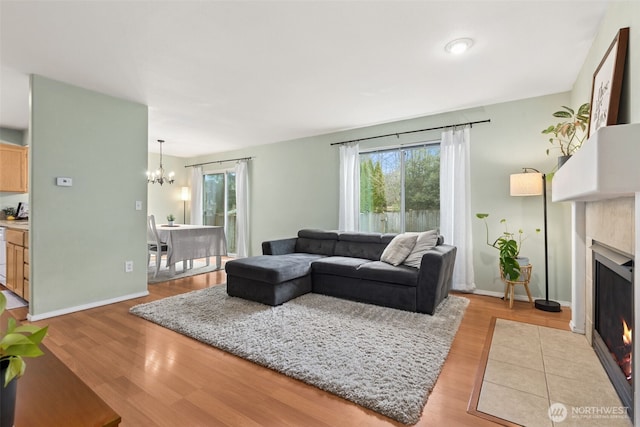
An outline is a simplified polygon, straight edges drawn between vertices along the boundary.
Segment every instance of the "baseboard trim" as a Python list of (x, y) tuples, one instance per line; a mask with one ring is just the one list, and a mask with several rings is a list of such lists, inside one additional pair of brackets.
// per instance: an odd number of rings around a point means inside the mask
[(572, 319), (569, 323), (570, 327), (571, 330), (575, 333), (586, 335), (586, 331), (585, 328), (577, 328)]
[(147, 291), (126, 295), (114, 298), (90, 303), (58, 310), (56, 310), (35, 315), (28, 314), (26, 318), (30, 321), (36, 321), (80, 311), (120, 302), (127, 300), (148, 296), (149, 294), (148, 289)]
[[(499, 292), (477, 289), (475, 289), (473, 293), (476, 294), (495, 297), (503, 299), (501, 298), (505, 297), (503, 292)], [(513, 300), (522, 301), (528, 301), (527, 295), (515, 295)], [(558, 301), (561, 306), (570, 307), (572, 303), (565, 301)], [(533, 300), (537, 299), (535, 296)]]

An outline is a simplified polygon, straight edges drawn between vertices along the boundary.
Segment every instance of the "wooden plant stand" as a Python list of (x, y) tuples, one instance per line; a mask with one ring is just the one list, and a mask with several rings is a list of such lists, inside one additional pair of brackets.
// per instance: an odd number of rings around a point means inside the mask
[(503, 271), (502, 267), (500, 267), (501, 280), (505, 283), (505, 287), (504, 300), (507, 301), (507, 297), (509, 300), (509, 308), (513, 308), (513, 303), (516, 285), (523, 285), (526, 291), (529, 301), (529, 303), (533, 305), (533, 300), (528, 286), (530, 281), (532, 269), (532, 264), (527, 264), (529, 265), (520, 266), (520, 275), (517, 280), (511, 280), (507, 279)]

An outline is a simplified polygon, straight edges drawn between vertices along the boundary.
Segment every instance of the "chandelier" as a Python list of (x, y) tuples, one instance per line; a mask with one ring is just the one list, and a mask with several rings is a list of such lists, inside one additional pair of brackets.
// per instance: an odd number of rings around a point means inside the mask
[(162, 186), (165, 182), (171, 185), (174, 181), (174, 172), (170, 172), (166, 178), (162, 162), (162, 145), (164, 142), (164, 140), (157, 140), (160, 145), (160, 159), (159, 168), (155, 172), (151, 173), (147, 170), (147, 181), (151, 184), (158, 183)]

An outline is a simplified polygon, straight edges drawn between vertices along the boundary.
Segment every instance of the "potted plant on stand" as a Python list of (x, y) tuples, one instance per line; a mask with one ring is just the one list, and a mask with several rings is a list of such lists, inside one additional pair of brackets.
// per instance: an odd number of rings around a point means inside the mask
[(173, 214), (169, 214), (167, 217), (168, 225), (170, 226), (174, 226), (175, 216)]
[[(489, 231), (486, 219), (489, 215), (485, 213), (477, 213), (476, 217), (484, 221), (486, 230), (486, 242), (488, 246), (498, 249), (499, 253), (499, 266), (507, 279), (516, 281), (520, 276), (520, 267), (529, 264), (528, 258), (520, 257), (520, 250), (523, 242), (526, 238), (523, 234), (523, 230), (518, 230), (517, 238), (514, 233), (509, 232), (506, 225), (506, 219), (501, 219), (500, 223), (505, 224), (505, 231), (500, 235), (491, 244), (489, 238)], [(536, 229), (536, 232), (540, 232), (540, 229)]]
[(557, 111), (552, 115), (557, 118), (565, 119), (565, 120), (542, 130), (542, 134), (553, 135), (548, 141), (553, 145), (557, 143), (558, 147), (551, 147), (546, 150), (547, 156), (552, 148), (558, 148), (562, 154), (558, 158), (558, 169), (568, 160), (574, 152), (580, 148), (587, 134), (590, 110), (590, 103), (584, 103), (578, 108), (577, 112), (567, 106), (562, 106), (562, 110)]
[[(0, 379), (2, 383), (0, 387), (0, 427), (11, 427), (14, 423), (15, 407), (18, 378), (24, 374), (26, 366), (23, 357), (37, 357), (44, 354), (39, 346), (41, 342), (46, 335), (48, 327), (41, 328), (33, 325), (25, 325), (17, 326), (14, 318), (10, 316), (6, 331), (0, 331)], [(0, 292), (0, 315), (4, 312), (6, 305), (6, 296)]]

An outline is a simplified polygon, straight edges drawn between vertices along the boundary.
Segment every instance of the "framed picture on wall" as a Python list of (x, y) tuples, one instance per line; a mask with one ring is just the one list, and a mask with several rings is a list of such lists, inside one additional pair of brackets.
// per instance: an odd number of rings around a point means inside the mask
[(617, 34), (594, 73), (592, 87), (589, 129), (588, 136), (593, 135), (600, 127), (617, 124), (618, 114), (628, 41), (629, 31), (628, 27), (619, 30)]

